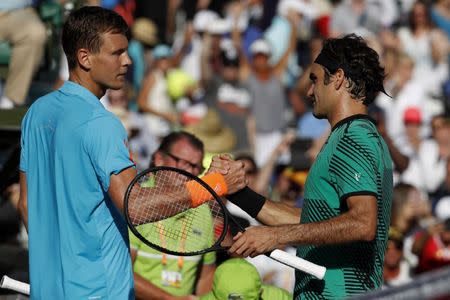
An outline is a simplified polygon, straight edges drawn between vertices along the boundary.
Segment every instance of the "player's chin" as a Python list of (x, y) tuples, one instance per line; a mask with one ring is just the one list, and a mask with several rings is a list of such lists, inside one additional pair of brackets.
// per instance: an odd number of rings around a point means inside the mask
[(118, 90), (123, 88), (126, 82), (125, 77), (117, 77), (112, 83), (111, 81), (109, 88), (114, 90)]

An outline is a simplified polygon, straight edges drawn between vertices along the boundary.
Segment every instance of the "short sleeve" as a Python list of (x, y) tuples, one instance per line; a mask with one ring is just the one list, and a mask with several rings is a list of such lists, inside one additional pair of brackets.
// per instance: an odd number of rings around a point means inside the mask
[(111, 175), (120, 173), (121, 171), (134, 165), (128, 147), (128, 141), (125, 129), (118, 119), (111, 114), (101, 113), (93, 117), (88, 124), (84, 139), (84, 145), (94, 167), (96, 173), (101, 182), (104, 191), (109, 190), (110, 178)]
[(376, 148), (369, 141), (368, 134), (361, 130), (363, 132), (356, 132), (363, 126), (355, 126), (351, 132), (347, 132), (337, 145), (335, 152), (331, 159), (329, 168), (330, 172), (330, 177), (341, 201), (353, 195), (377, 195), (377, 161), (379, 158), (376, 153)]

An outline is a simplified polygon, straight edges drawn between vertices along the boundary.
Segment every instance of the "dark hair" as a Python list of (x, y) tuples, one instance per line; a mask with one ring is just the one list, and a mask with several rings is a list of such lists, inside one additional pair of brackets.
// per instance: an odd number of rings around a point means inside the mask
[(159, 152), (166, 153), (170, 153), (174, 144), (181, 140), (185, 140), (194, 148), (198, 150), (203, 154), (204, 152), (204, 145), (202, 141), (198, 138), (192, 134), (185, 131), (176, 131), (172, 132), (163, 138), (157, 150), (153, 153), (151, 162), (149, 167), (155, 167), (154, 162), (154, 157), (155, 153)]
[(425, 7), (425, 16), (427, 21), (427, 25), (430, 27), (434, 27), (434, 23), (432, 19), (430, 7), (430, 5), (427, 1), (421, 0), (416, 0), (409, 12), (408, 19), (408, 23), (409, 27), (413, 32), (415, 31), (417, 26), (415, 22), (415, 15), (414, 17), (415, 10), (417, 6), (421, 5)]
[[(348, 83), (346, 87), (351, 95), (353, 99), (362, 99), (365, 105), (372, 103), (379, 92), (384, 92), (383, 81), (385, 77), (384, 68), (380, 65), (379, 56), (376, 51), (369, 47), (365, 41), (360, 37), (354, 34), (350, 34), (340, 38), (334, 38), (325, 40), (323, 46), (322, 51), (331, 57), (332, 60), (335, 60), (337, 65), (344, 70), (344, 73)], [(329, 77), (336, 72), (338, 68), (332, 70), (322, 65), (325, 71), (324, 83), (329, 82)]]
[(69, 69), (74, 69), (77, 65), (77, 51), (82, 48), (85, 48), (94, 53), (98, 53), (102, 44), (102, 35), (108, 32), (122, 34), (129, 37), (129, 29), (125, 21), (120, 15), (113, 11), (96, 6), (85, 6), (71, 13), (64, 24), (62, 31), (62, 46), (67, 58)]

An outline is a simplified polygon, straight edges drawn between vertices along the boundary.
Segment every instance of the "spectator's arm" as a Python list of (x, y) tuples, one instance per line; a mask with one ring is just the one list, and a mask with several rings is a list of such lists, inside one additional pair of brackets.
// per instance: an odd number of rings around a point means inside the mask
[(249, 144), (251, 151), (254, 155), (255, 151), (255, 147), (256, 129), (256, 122), (255, 118), (251, 115), (249, 115), (246, 123), (248, 136)]
[(233, 27), (231, 35), (232, 35), (232, 39), (235, 49), (238, 51), (239, 55), (239, 59), (240, 67), (239, 72), (240, 80), (242, 81), (246, 81), (250, 75), (251, 71), (250, 65), (245, 54), (244, 47), (241, 40), (241, 34), (237, 24), (233, 24)]
[(295, 137), (295, 133), (289, 132), (284, 135), (282, 140), (278, 146), (274, 150), (269, 157), (267, 161), (258, 173), (254, 190), (258, 193), (263, 195), (267, 195), (267, 190), (269, 185), (270, 179), (273, 174), (274, 169), (279, 156), (289, 149), (290, 144), (294, 141)]
[(297, 32), (294, 18), (292, 14), (289, 14), (288, 17), (289, 22), (291, 26), (291, 32), (290, 37), (289, 44), (285, 52), (278, 62), (277, 63), (274, 68), (274, 74), (280, 78), (283, 74), (288, 64), (289, 58), (291, 54), (295, 49), (296, 48), (297, 36)]
[(212, 69), (210, 65), (211, 50), (211, 36), (206, 32), (205, 31), (204, 35), (202, 43), (203, 43), (201, 53), (200, 59), (201, 59), (201, 77), (202, 87), (206, 87), (208, 83), (212, 78)]
[(187, 48), (191, 45), (192, 39), (194, 32), (193, 24), (189, 21), (186, 25), (185, 30), (183, 43), (181, 47), (175, 54), (172, 60), (173, 67), (178, 67), (180, 64), (186, 52)]
[(381, 136), (382, 136), (385, 141), (390, 153), (396, 170), (401, 173), (405, 171), (406, 170), (408, 166), (410, 161), (409, 157), (401, 153), (388, 134), (385, 126), (384, 119), (380, 118), (377, 127)]
[(205, 294), (211, 291), (213, 282), (214, 273), (216, 269), (216, 268), (215, 264), (203, 264), (200, 271), (199, 279), (197, 283), (196, 290), (196, 295), (200, 296)]

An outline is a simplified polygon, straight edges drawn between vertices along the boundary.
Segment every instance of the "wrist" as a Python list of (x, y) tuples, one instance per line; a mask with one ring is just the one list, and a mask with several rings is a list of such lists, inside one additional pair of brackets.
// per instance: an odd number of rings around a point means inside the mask
[(266, 200), (263, 196), (257, 193), (248, 187), (245, 188), (235, 193), (228, 195), (227, 199), (239, 207), (251, 216), (251, 217), (256, 218), (258, 214), (264, 205)]

